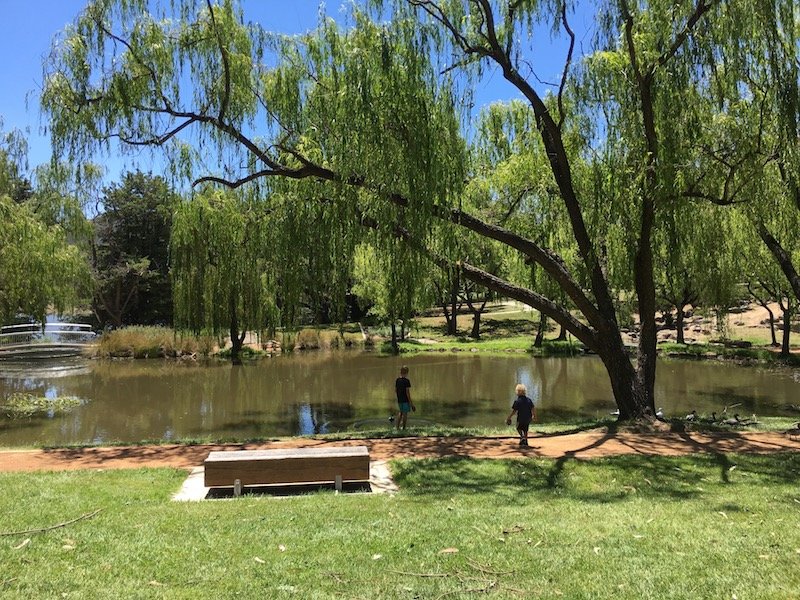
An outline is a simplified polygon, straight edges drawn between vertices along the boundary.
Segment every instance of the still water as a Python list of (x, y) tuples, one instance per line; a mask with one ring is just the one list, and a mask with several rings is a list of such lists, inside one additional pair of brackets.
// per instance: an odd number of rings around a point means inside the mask
[[(460, 426), (499, 426), (507, 416), (517, 382), (523, 382), (537, 404), (540, 420), (549, 422), (575, 416), (604, 417), (614, 408), (607, 374), (597, 357), (561, 358), (534, 358), (524, 355), (492, 356), (446, 353), (428, 353), (410, 357), (386, 357), (357, 352), (316, 352), (264, 359), (238, 367), (225, 362), (133, 361), (76, 361), (53, 363), (0, 363), (0, 398), (18, 390), (48, 397), (79, 396), (85, 403), (65, 414), (18, 419), (0, 415), (0, 446), (37, 444), (52, 445), (189, 438), (239, 439), (336, 431), (349, 428), (372, 429), (391, 426), (388, 418), (396, 406), (393, 384), (402, 363), (409, 365), (413, 399), (418, 409), (408, 421)], [(787, 414), (786, 405), (800, 403), (800, 373), (796, 370), (768, 370), (713, 362), (665, 361), (658, 366), (656, 403), (668, 415), (684, 415), (694, 409), (703, 414), (733, 405), (742, 416)]]

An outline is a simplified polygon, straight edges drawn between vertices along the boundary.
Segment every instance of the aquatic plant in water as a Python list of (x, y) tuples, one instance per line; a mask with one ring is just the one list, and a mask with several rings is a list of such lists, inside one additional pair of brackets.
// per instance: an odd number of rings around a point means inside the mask
[(20, 392), (15, 392), (0, 400), (0, 413), (10, 418), (22, 418), (36, 416), (52, 416), (56, 414), (65, 413), (79, 406), (84, 402), (81, 398), (73, 396), (67, 396), (51, 398)]

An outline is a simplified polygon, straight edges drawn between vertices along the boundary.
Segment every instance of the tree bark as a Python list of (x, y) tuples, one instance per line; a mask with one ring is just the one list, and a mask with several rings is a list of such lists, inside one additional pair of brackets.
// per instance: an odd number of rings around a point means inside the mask
[(471, 332), (470, 337), (477, 340), (480, 339), (480, 333), (481, 319), (482, 311), (473, 311), (473, 323)]
[(391, 322), (391, 347), (393, 355), (399, 355), (399, 348), (397, 332), (396, 323), (393, 318)]
[(543, 344), (545, 329), (546, 331), (547, 319), (545, 314), (540, 312), (540, 318), (538, 323), (536, 336), (533, 344), (535, 348), (541, 348)]
[(448, 335), (457, 336), (457, 323), (458, 301), (458, 275), (456, 272), (451, 280), (450, 299), (450, 306), (451, 318), (448, 324)]
[(678, 303), (676, 317), (676, 342), (679, 344), (685, 344), (684, 329), (684, 309), (685, 305), (681, 303)]
[(757, 228), (759, 235), (776, 260), (787, 279), (797, 300), (800, 301), (800, 277), (791, 259), (790, 255), (767, 229), (763, 223), (758, 223)]
[(232, 291), (229, 298), (230, 322), (229, 332), (232, 346), (231, 351), (231, 359), (233, 364), (238, 365), (242, 364), (241, 359), (241, 352), (246, 334), (246, 331), (239, 332), (238, 317), (236, 306), (236, 294)]
[(790, 346), (791, 324), (793, 309), (793, 304), (790, 298), (787, 298), (785, 306), (781, 302), (781, 307), (783, 314), (783, 323), (782, 340), (780, 357), (786, 359), (790, 358)]
[(777, 341), (775, 327), (775, 320), (773, 311), (766, 305), (763, 307), (768, 311), (770, 327), (771, 339), (771, 345), (776, 348), (779, 345)]

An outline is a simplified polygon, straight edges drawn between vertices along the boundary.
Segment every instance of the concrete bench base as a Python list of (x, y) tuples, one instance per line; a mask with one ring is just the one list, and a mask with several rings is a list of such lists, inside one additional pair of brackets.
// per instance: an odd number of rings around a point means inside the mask
[(370, 477), (369, 468), (370, 463), (368, 448), (364, 446), (348, 447), (310, 448), (263, 450), (229, 451), (212, 451), (204, 462), (204, 479), (206, 487), (234, 487), (237, 479), (241, 486), (268, 485), (280, 485), (338, 484), (356, 482), (368, 482)]

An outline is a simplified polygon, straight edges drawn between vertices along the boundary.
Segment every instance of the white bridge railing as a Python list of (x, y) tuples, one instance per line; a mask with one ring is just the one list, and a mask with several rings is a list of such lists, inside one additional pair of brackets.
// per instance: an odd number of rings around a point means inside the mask
[(96, 341), (96, 333), (91, 330), (91, 326), (87, 324), (48, 322), (44, 327), (39, 323), (20, 324), (0, 327), (0, 347), (5, 347), (19, 345), (37, 345), (41, 344), (60, 345), (90, 344)]

